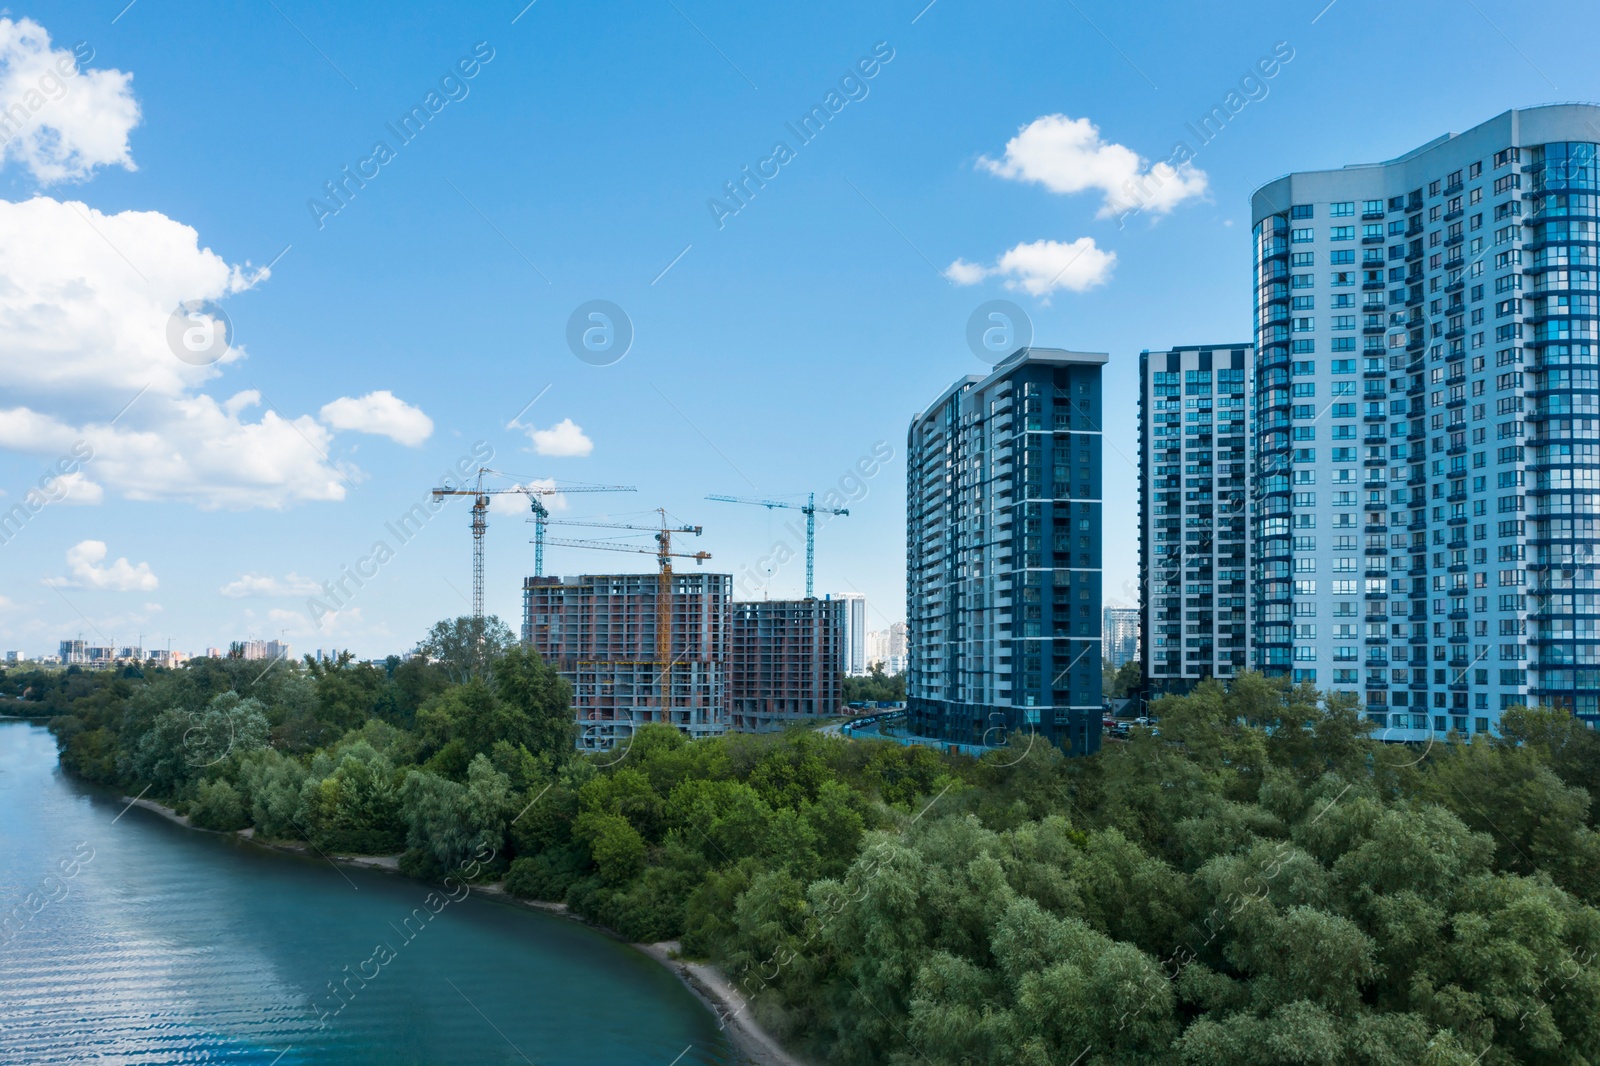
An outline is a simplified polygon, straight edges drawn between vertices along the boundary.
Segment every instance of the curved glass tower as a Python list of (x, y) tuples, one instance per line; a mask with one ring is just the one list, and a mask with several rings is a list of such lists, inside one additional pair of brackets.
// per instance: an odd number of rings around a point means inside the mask
[(1390, 162), (1287, 175), (1259, 189), (1253, 199), (1257, 348), (1253, 501), (1256, 667), (1357, 695), (1390, 740), (1494, 731), (1501, 710), (1524, 702), (1565, 708), (1592, 723), (1600, 719), (1600, 643), (1594, 550), (1600, 513), (1600, 192), (1596, 156), (1600, 106), (1556, 105), (1507, 112), (1464, 133), (1444, 136)]

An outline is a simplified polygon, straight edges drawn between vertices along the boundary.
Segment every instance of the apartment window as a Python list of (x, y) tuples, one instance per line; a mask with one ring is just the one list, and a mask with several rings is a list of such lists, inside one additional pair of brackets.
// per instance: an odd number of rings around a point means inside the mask
[(1315, 237), (1313, 228), (1305, 227), (1307, 228), (1295, 228), (1291, 230), (1291, 241), (1294, 243), (1309, 243), (1314, 241)]
[(1329, 213), (1331, 217), (1347, 217), (1355, 214), (1355, 207), (1354, 202), (1335, 202), (1330, 205)]
[(1311, 252), (1298, 252), (1291, 254), (1291, 266), (1296, 267), (1309, 267), (1314, 265), (1315, 253)]
[(1355, 228), (1352, 224), (1347, 226), (1337, 226), (1331, 227), (1330, 234), (1330, 240), (1335, 241), (1346, 241), (1355, 239)]
[(1307, 205), (1294, 205), (1291, 209), (1290, 217), (1297, 220), (1304, 219), (1311, 219), (1314, 215), (1314, 205), (1305, 204)]

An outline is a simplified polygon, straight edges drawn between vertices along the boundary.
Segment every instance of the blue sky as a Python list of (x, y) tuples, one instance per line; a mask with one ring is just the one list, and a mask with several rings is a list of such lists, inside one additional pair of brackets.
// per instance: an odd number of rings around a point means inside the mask
[[(985, 368), (964, 340), (968, 317), (985, 300), (1010, 299), (1029, 314), (1037, 344), (1107, 352), (1106, 602), (1136, 603), (1135, 395), (1139, 349), (1249, 339), (1248, 194), (1282, 172), (1386, 158), (1519, 105), (1600, 98), (1587, 54), (1550, 42), (1593, 37), (1600, 15), (1580, 4), (1553, 5), (1534, 24), (1509, 2), (1389, 6), (1369, 2), (1194, 4), (814, 4), (780, 10), (704, 2), (319, 5), (283, 0), (216, 6), (140, 0), (10, 8), (0, 109), (21, 101), (29, 122), (4, 150), (0, 201), (0, 512), (64, 462), (60, 492), (0, 545), (0, 646), (41, 654), (66, 636), (194, 650), (252, 636), (379, 655), (411, 646), (433, 620), (468, 610), (470, 546), (465, 500), (454, 500), (403, 543), (387, 528), (460, 460), (539, 479), (638, 486), (635, 495), (567, 497), (565, 514), (639, 521), (654, 506), (706, 529), (692, 544), (753, 589), (776, 541), (796, 554), (764, 580), (774, 597), (801, 593), (804, 562), (781, 513), (705, 501), (706, 493), (771, 496), (841, 489), (852, 501), (818, 536), (818, 591), (864, 592), (874, 629), (903, 618), (903, 442), (909, 419), (957, 377)], [(210, 367), (180, 362), (165, 345), (167, 311), (184, 299), (212, 299), (232, 319), (234, 350)], [(532, 530), (516, 507), (490, 518), (487, 606), (515, 625)], [(635, 337), (621, 361), (592, 366), (567, 347), (568, 317), (591, 299), (623, 308)], [(547, 573), (650, 568), (648, 557), (550, 548)], [(1172, 158), (1180, 140), (1195, 152), (1187, 166), (1146, 181), (1145, 208), (1119, 220), (1118, 181)], [(1209, 144), (1188, 127), (1233, 92), (1249, 98)], [(335, 603), (313, 589), (359, 566), (374, 574)], [(82, 69), (32, 98), (44, 70), (76, 47)], [(340, 205), (323, 190), (346, 167), (373, 175)], [(739, 206), (724, 191), (748, 167), (770, 176)], [(416, 106), (430, 116), (407, 144), (390, 128)], [(818, 106), (831, 117), (808, 142), (790, 127)]]

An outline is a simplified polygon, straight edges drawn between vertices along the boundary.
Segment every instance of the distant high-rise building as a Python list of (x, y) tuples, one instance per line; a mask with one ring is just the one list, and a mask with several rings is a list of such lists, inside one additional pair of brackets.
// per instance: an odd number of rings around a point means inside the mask
[(1600, 106), (1563, 104), (1508, 111), (1465, 132), (1440, 137), (1389, 162), (1286, 175), (1258, 189), (1252, 200), (1257, 327), (1255, 512), (1256, 658), (1262, 670), (1357, 695), (1388, 739), (1421, 740), (1447, 732), (1490, 734), (1504, 709), (1518, 703), (1564, 708), (1592, 725), (1600, 720), (1600, 636), (1592, 621), (1600, 604), (1600, 516), (1600, 255), (1594, 237), (1600, 166)]
[(1107, 606), (1102, 611), (1102, 657), (1117, 668), (1139, 657), (1139, 608)]
[(5, 654), (5, 660), (7, 664), (16, 664), (25, 661), (25, 655), (20, 651), (7, 651)]
[(1203, 678), (1230, 679), (1248, 667), (1251, 625), (1249, 613), (1249, 481), (1254, 363), (1253, 344), (1183, 346), (1140, 355), (1140, 466), (1141, 667), (1151, 695), (1184, 693)]
[(866, 660), (870, 669), (872, 664), (885, 662), (888, 657), (888, 651), (889, 635), (887, 630), (869, 630), (866, 637)]
[(81, 664), (88, 662), (87, 645), (83, 639), (60, 640), (59, 658), (63, 664)]
[(777, 731), (810, 718), (839, 713), (842, 705), (841, 663), (846, 600), (813, 599), (732, 603), (729, 642), (731, 725), (735, 730), (753, 732)]
[(845, 602), (844, 624), (845, 630), (841, 665), (845, 674), (852, 676), (859, 676), (870, 672), (867, 654), (866, 603), (864, 595), (854, 592), (834, 594), (828, 598)]
[(966, 743), (995, 745), (1015, 730), (1039, 733), (1078, 755), (1099, 750), (1101, 718), (1101, 368), (1108, 356), (1042, 348), (1019, 349), (987, 375), (958, 380), (912, 422), (907, 438), (907, 619), (910, 659), (907, 714), (914, 732)]
[(289, 655), (290, 645), (276, 640), (247, 640), (239, 644), (242, 658), (248, 660), (267, 660), (285, 658)]

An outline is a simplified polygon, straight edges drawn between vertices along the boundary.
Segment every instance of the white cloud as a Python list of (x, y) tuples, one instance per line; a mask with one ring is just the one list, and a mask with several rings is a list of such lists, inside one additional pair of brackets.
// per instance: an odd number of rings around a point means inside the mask
[(108, 566), (99, 565), (109, 553), (106, 543), (98, 540), (84, 540), (68, 550), (65, 556), (73, 577), (62, 582), (69, 585), (119, 592), (136, 591), (153, 591), (159, 584), (157, 577), (152, 573), (147, 562), (132, 566), (126, 557), (120, 557)]
[(1080, 292), (1105, 283), (1109, 279), (1117, 258), (1115, 253), (1098, 248), (1092, 238), (1084, 237), (1070, 243), (1043, 240), (1017, 245), (1001, 255), (993, 266), (987, 267), (958, 259), (946, 269), (945, 276), (956, 284), (970, 285), (992, 276), (1006, 277), (1006, 288), (1025, 291), (1034, 296), (1047, 296), (1057, 288)]
[(71, 505), (99, 505), (104, 499), (104, 487), (92, 480), (81, 470), (59, 476), (52, 486), (52, 498), (59, 496), (59, 502)]
[(122, 495), (134, 500), (191, 502), (205, 509), (281, 508), (297, 502), (343, 500), (348, 475), (324, 459), (333, 440), (329, 431), (308, 415), (291, 420), (268, 410), (258, 422), (246, 422), (207, 395), (184, 397), (145, 397), (129, 410), (131, 416), (114, 425), (103, 419), (73, 425), (22, 407), (0, 411), (0, 448), (48, 453), (67, 449), (74, 440), (87, 440), (95, 450), (90, 465), (99, 479), (115, 486)]
[(93, 59), (94, 50), (85, 43), (72, 50), (52, 48), (48, 32), (34, 20), (0, 18), (0, 139), (0, 163), (16, 158), (41, 181), (84, 180), (98, 166), (115, 165), (134, 170), (127, 136), (140, 119), (140, 108), (131, 91), (131, 75), (115, 70), (82, 70), (79, 65)]
[(201, 249), (196, 230), (156, 212), (131, 210), (107, 215), (81, 203), (38, 197), (24, 202), (0, 202), (0, 387), (30, 395), (71, 395), (95, 399), (112, 414), (144, 387), (156, 396), (176, 396), (222, 374), (222, 367), (245, 357), (243, 349), (234, 346), (214, 365), (196, 366), (176, 358), (167, 341), (168, 323), (178, 303), (190, 300), (219, 300), (249, 288), (264, 274), (250, 278), (209, 249)]
[(286, 630), (288, 636), (297, 637), (350, 635), (354, 633), (372, 634), (386, 632), (385, 627), (365, 627), (361, 607), (349, 606), (336, 611), (318, 612), (314, 620), (306, 613), (277, 608), (270, 609), (267, 613), (268, 620), (278, 629)]
[(320, 413), (324, 423), (338, 430), (350, 430), (386, 436), (401, 444), (411, 446), (420, 445), (432, 434), (433, 421), (418, 408), (410, 406), (387, 390), (379, 390), (358, 398), (342, 397), (323, 406)]
[(1175, 167), (1164, 161), (1149, 165), (1136, 152), (1122, 145), (1101, 140), (1098, 128), (1087, 118), (1073, 119), (1061, 114), (1044, 115), (1025, 126), (1007, 144), (1003, 160), (980, 157), (979, 166), (1003, 178), (1041, 184), (1051, 191), (1065, 195), (1098, 188), (1105, 196), (1098, 216), (1104, 217), (1141, 209), (1165, 215), (1185, 200), (1203, 196), (1207, 190), (1207, 174), (1184, 161)]
[(593, 443), (569, 417), (547, 429), (530, 429), (529, 434), (537, 454), (556, 457), (579, 457), (589, 455), (593, 449)]
[(291, 573), (281, 579), (274, 576), (251, 573), (243, 574), (218, 589), (222, 595), (229, 598), (241, 598), (249, 596), (272, 596), (279, 597), (317, 594), (322, 591), (321, 586), (313, 580)]
[[(204, 508), (281, 508), (305, 501), (340, 501), (356, 471), (332, 461), (333, 432), (310, 415), (290, 417), (270, 408), (256, 390), (241, 391), (223, 402), (196, 390), (246, 353), (235, 345), (213, 366), (195, 366), (178, 359), (168, 345), (167, 326), (173, 310), (182, 300), (217, 300), (249, 288), (268, 275), (265, 270), (250, 274), (200, 246), (195, 230), (156, 212), (101, 213), (84, 205), (40, 197), (23, 203), (0, 202), (0, 393), (15, 405), (0, 409), (0, 448), (54, 457), (85, 441), (92, 448), (82, 502), (91, 502), (92, 482), (134, 499), (188, 501)], [(246, 412), (264, 406), (255, 421)]]

